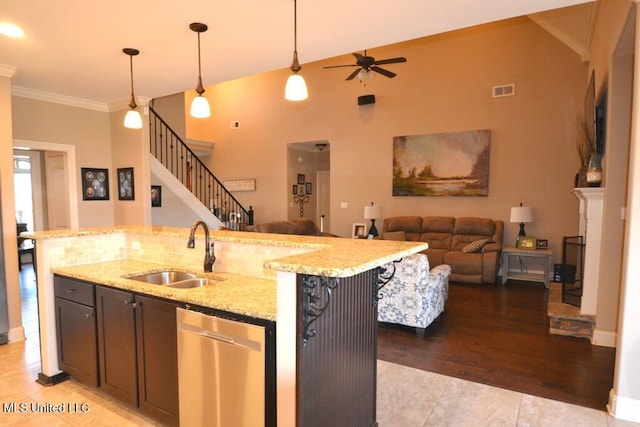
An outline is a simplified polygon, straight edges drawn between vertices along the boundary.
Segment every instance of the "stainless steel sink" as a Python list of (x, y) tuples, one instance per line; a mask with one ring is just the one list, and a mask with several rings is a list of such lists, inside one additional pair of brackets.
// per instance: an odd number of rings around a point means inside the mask
[(225, 281), (224, 277), (215, 276), (201, 277), (193, 273), (171, 270), (167, 270), (165, 271), (153, 272), (126, 276), (122, 276), (128, 279), (156, 285), (164, 286), (179, 289), (187, 289), (203, 287), (211, 281)]
[(206, 285), (208, 282), (208, 278), (194, 278), (190, 279), (179, 281), (165, 285), (168, 287), (184, 289), (201, 287)]
[(132, 276), (127, 276), (126, 278), (151, 284), (162, 285), (168, 285), (187, 280), (196, 279), (197, 277), (195, 274), (186, 272), (168, 270), (166, 271), (148, 273)]

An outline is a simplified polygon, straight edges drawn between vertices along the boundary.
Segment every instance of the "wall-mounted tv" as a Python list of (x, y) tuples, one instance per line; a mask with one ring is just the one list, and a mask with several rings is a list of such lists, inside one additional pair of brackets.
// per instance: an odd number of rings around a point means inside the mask
[(596, 94), (595, 79), (595, 72), (592, 70), (585, 97), (584, 113), (585, 115), (585, 123), (589, 136), (595, 143), (596, 151), (601, 154), (604, 154), (606, 129), (606, 101), (607, 97), (606, 90), (603, 90), (598, 98)]

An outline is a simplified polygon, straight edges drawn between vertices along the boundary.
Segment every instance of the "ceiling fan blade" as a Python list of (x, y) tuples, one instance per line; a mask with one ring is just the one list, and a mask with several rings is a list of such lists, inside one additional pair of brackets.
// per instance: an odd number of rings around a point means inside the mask
[[(357, 53), (353, 53), (353, 55), (356, 59), (359, 62), (363, 60), (364, 56), (361, 54)], [(366, 56), (366, 52), (365, 50), (365, 54)]]
[(360, 68), (356, 70), (346, 78), (347, 81), (351, 80), (357, 76), (361, 69)]
[(402, 57), (395, 57), (397, 58), (392, 58), (374, 61), (373, 65), (380, 65), (396, 63), (407, 62), (406, 58)]
[(376, 66), (374, 66), (370, 68), (371, 70), (379, 73), (387, 77), (392, 78), (396, 76), (396, 74), (392, 72)]
[(357, 67), (357, 65), (355, 64), (351, 64), (347, 65), (342, 65), (326, 66), (322, 67), (325, 69), (334, 68), (353, 67)]

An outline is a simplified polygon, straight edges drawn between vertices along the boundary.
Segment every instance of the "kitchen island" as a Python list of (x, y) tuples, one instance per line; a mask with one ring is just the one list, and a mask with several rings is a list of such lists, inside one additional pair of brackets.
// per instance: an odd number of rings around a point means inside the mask
[[(130, 226), (30, 233), (22, 236), (36, 240), (36, 256), (41, 349), (41, 382), (46, 383), (60, 374), (57, 351), (53, 277), (54, 273), (114, 288), (171, 300), (184, 307), (194, 305), (263, 320), (276, 322), (277, 384), (277, 425), (324, 425), (335, 417), (346, 418), (340, 411), (353, 412), (358, 419), (363, 419), (356, 406), (375, 424), (375, 346), (378, 267), (427, 248), (424, 243), (282, 235), (228, 231), (213, 231), (210, 236), (215, 245), (216, 262), (212, 273), (203, 273), (204, 233), (197, 234), (195, 249), (186, 248), (190, 229), (141, 226)], [(191, 289), (175, 289), (138, 282), (127, 278), (134, 274), (163, 270), (168, 268), (199, 273), (212, 279), (207, 286)], [(354, 402), (340, 377), (354, 384), (361, 398)], [(357, 367), (354, 375), (346, 375)]]

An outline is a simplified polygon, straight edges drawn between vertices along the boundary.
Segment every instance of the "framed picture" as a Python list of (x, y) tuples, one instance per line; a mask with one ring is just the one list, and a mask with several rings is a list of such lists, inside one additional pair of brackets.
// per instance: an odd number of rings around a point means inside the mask
[(518, 239), (517, 246), (518, 249), (535, 250), (536, 248), (536, 240), (538, 240), (534, 237), (530, 237), (524, 236)]
[(312, 194), (312, 184), (311, 182), (307, 182), (306, 184), (305, 182), (305, 193), (309, 195)]
[(117, 168), (118, 180), (118, 194), (119, 200), (135, 200), (134, 185), (134, 172), (132, 167), (127, 168)]
[(235, 191), (255, 191), (256, 187), (256, 179), (238, 179), (236, 180), (229, 180), (222, 182), (227, 190), (232, 192)]
[(435, 197), (487, 197), (489, 188), (490, 144), (491, 133), (489, 128), (469, 131), (416, 135), (399, 136), (393, 137), (393, 168), (392, 197), (412, 197), (416, 196)]
[(366, 237), (366, 224), (364, 223), (353, 223), (352, 230), (352, 238), (362, 238)]
[(108, 169), (88, 168), (81, 168), (83, 199), (84, 200), (109, 200), (109, 190)]
[(548, 240), (546, 239), (537, 239), (536, 242), (536, 249), (547, 249), (548, 247)]
[(298, 193), (298, 185), (294, 184), (292, 187), (292, 193), (293, 195), (297, 195)]
[(305, 175), (303, 174), (298, 174), (297, 177), (297, 183), (301, 185), (304, 185), (305, 183)]
[(151, 203), (152, 207), (160, 207), (162, 206), (161, 201), (161, 186), (157, 185), (152, 185), (151, 188)]

